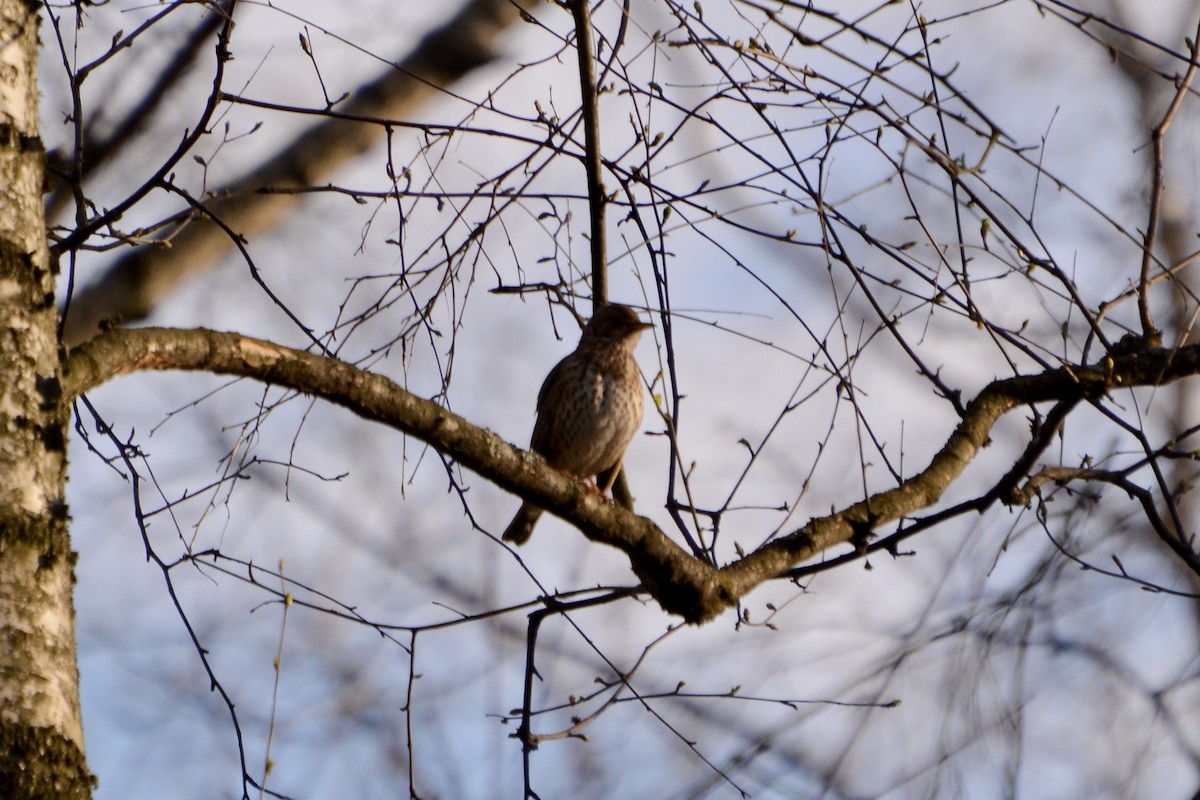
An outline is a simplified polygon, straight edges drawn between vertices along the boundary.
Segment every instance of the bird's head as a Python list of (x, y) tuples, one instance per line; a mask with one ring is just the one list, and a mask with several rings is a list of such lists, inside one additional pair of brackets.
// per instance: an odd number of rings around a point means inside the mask
[(635, 311), (628, 306), (617, 304), (608, 304), (598, 308), (583, 330), (580, 342), (627, 342), (631, 345), (636, 342), (642, 331), (654, 327), (639, 318)]

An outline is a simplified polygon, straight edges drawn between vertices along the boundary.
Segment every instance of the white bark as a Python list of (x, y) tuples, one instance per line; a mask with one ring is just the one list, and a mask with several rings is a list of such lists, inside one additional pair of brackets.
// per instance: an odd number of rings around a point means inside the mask
[(73, 558), (69, 544), (64, 496), (66, 408), (61, 391), (53, 272), (49, 257), (42, 203), (44, 155), (37, 128), (36, 54), (39, 4), (19, 0), (0, 0), (0, 453), (0, 796), (7, 798), (87, 797), (91, 790), (84, 761), (72, 604)]

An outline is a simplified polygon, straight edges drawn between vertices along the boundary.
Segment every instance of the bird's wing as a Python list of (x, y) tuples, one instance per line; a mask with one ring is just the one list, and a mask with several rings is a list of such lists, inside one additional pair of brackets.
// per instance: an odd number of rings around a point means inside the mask
[(563, 375), (567, 370), (572, 355), (568, 355), (558, 362), (546, 377), (539, 391), (536, 406), (536, 410), (539, 415), (545, 413), (548, 409), (558, 405), (558, 399), (564, 387)]
[(547, 375), (540, 389), (536, 406), (537, 418), (535, 422), (531, 443), (531, 449), (548, 457), (547, 449), (550, 431), (556, 428), (556, 418), (562, 405), (561, 396), (567, 387), (563, 377), (569, 369), (570, 354), (559, 362)]

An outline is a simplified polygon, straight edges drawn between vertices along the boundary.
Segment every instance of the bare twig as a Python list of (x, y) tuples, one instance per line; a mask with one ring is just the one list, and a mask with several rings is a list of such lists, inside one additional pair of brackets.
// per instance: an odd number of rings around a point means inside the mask
[(1168, 108), (1151, 133), (1153, 159), (1149, 217), (1144, 235), (1139, 283), (1138, 308), (1143, 337), (1148, 340), (1161, 335), (1153, 322), (1149, 305), (1149, 289), (1162, 199), (1165, 187), (1164, 148), (1167, 131), (1189, 93), (1196, 74), (1200, 52), (1200, 23), (1189, 42), (1190, 54), (1190, 63), (1184, 75), (1177, 85), (1175, 94)]

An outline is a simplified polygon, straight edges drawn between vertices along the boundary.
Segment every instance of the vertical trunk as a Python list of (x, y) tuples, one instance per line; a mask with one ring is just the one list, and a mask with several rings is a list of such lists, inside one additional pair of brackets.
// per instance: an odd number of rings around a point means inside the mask
[(51, 268), (42, 205), (44, 152), (38, 133), (36, 73), (39, 4), (30, 0), (0, 0), (0, 798), (89, 798), (91, 783), (84, 758), (72, 607), (73, 555), (69, 546), (65, 501), (65, 439), (67, 412), (60, 390), (53, 272)]

